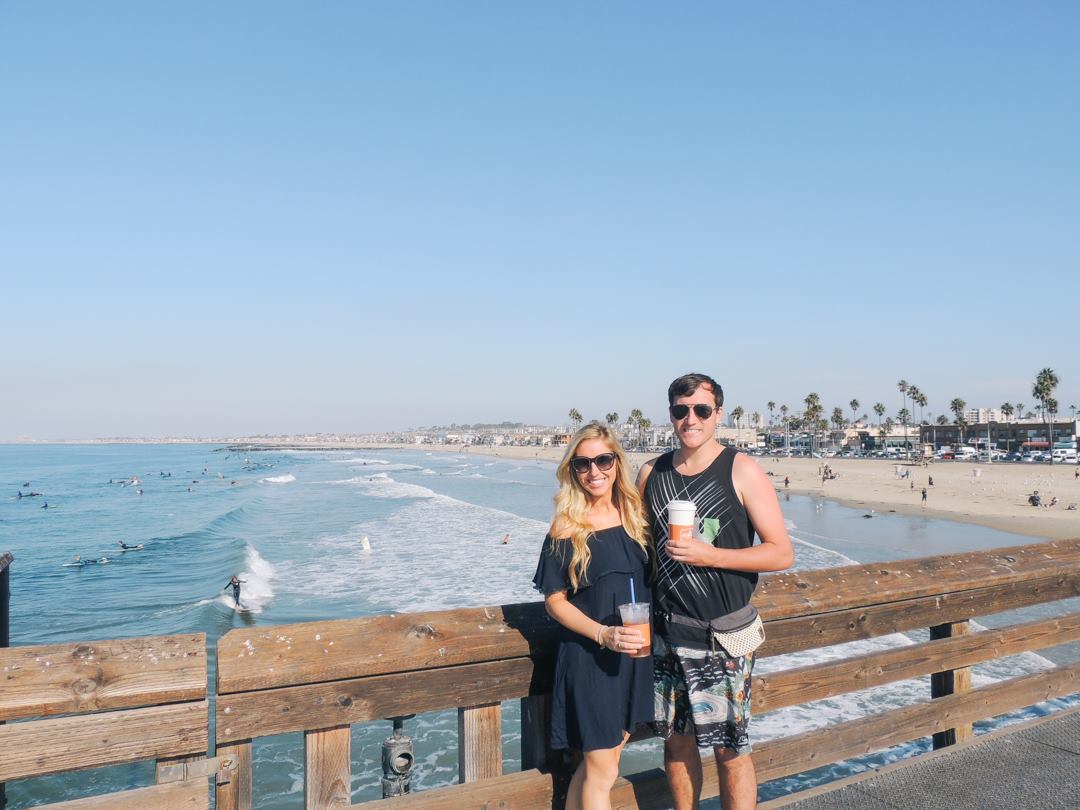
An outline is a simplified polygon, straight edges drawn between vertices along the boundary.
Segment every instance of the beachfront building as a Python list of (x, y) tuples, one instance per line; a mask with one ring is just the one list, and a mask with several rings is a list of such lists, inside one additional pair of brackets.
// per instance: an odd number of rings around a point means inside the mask
[(966, 424), (984, 424), (994, 422), (1003, 422), (1008, 421), (1004, 412), (997, 408), (969, 408), (964, 412), (963, 417)]
[[(1007, 452), (1044, 451), (1051, 449), (1050, 424), (1040, 421), (1003, 422), (989, 421), (964, 425), (962, 429), (957, 424), (941, 425), (923, 425), (920, 429), (920, 440), (931, 445), (936, 449), (944, 446), (955, 447), (963, 445), (985, 447), (987, 440), (992, 448)], [(1053, 421), (1052, 430), (1054, 443), (1075, 441), (1078, 434), (1079, 420)]]

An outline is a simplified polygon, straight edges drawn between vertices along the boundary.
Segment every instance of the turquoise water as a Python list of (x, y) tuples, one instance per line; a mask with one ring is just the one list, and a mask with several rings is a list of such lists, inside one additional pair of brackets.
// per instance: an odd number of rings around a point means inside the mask
[[(234, 627), (538, 599), (530, 583), (554, 494), (553, 464), (459, 453), (396, 451), (236, 453), (201, 445), (0, 446), (0, 551), (12, 550), (12, 644), (31, 644), (204, 631), (211, 643)], [(1031, 540), (980, 527), (924, 518), (881, 515), (866, 521), (861, 512), (808, 498), (781, 499), (796, 545), (797, 567), (821, 567), (1016, 544)], [(754, 738), (764, 740), (926, 698), (928, 686), (921, 679), (754, 718)], [(256, 806), (273, 809), (302, 807), (302, 736), (285, 735), (255, 743)], [(154, 781), (151, 763), (17, 782), (8, 786), (9, 807), (20, 808)], [(456, 780), (456, 713), (424, 714), (406, 724), (418, 750), (417, 789)], [(354, 801), (379, 797), (380, 747), (389, 723), (354, 726)], [(831, 656), (912, 643), (908, 636), (897, 635), (823, 651), (762, 660), (761, 669), (779, 669)], [(915, 744), (771, 786), (770, 795), (911, 753)], [(977, 669), (977, 684), (1049, 666), (1048, 657), (1028, 654)], [(660, 746), (649, 741), (630, 748), (623, 759), (625, 773), (658, 765)], [(508, 771), (519, 768), (515, 702), (505, 704), (504, 751)], [(233, 573), (244, 581), (241, 613), (222, 589)], [(81, 568), (63, 567), (77, 555), (110, 562)], [(145, 545), (143, 550), (120, 554), (117, 541)], [(16, 499), (19, 490), (42, 492), (40, 497)]]

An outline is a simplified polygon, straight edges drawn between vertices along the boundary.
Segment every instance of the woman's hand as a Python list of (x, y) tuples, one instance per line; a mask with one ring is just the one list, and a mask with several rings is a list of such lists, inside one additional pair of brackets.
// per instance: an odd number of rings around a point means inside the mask
[(631, 655), (638, 653), (645, 645), (644, 637), (640, 631), (620, 626), (604, 626), (600, 633), (601, 645), (607, 649), (620, 653)]

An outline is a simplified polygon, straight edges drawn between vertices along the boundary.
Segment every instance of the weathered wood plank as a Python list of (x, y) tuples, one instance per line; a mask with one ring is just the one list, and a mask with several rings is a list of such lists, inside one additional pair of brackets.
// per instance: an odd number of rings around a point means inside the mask
[[(1080, 691), (1080, 663), (981, 687), (970, 691), (756, 745), (753, 755), (760, 783), (923, 737), (946, 727), (991, 716), (1045, 700)], [(530, 770), (487, 781), (414, 793), (409, 797), (409, 810), (496, 807), (518, 810), (550, 810), (552, 798), (552, 775)], [(612, 807), (621, 810), (661, 810), (671, 805), (663, 772), (657, 769), (617, 780), (611, 795)], [(716, 768), (704, 768), (702, 799), (718, 796)], [(391, 810), (402, 805), (392, 798), (353, 805), (364, 810)]]
[(422, 712), (453, 708), (522, 697), (531, 693), (550, 692), (553, 663), (550, 658), (534, 664), (528, 657), (402, 674), (384, 675), (329, 683), (219, 696), (215, 707), (218, 743), (288, 732), (310, 730)]
[(183, 756), (207, 751), (208, 741), (208, 706), (206, 701), (25, 722), (0, 726), (0, 782), (26, 777), (169, 756)]
[(762, 578), (755, 600), (765, 619), (805, 615), (900, 600), (924, 597), (1040, 577), (1080, 566), (1080, 538), (1067, 540), (890, 562), (786, 573)]
[(207, 693), (206, 634), (197, 634), (16, 647), (0, 649), (0, 720), (150, 705), (203, 699)]
[(243, 691), (441, 667), (459, 664), (528, 656), (533, 643), (541, 654), (554, 650), (556, 627), (539, 602), (418, 614), (390, 615), (260, 628), (243, 628), (228, 632), (218, 643), (218, 695)]
[[(217, 703), (218, 743), (280, 733), (315, 729), (412, 713), (518, 698), (550, 691), (551, 659), (522, 658), (418, 672), (347, 680), (304, 687), (296, 687), (219, 696)], [(851, 611), (840, 611), (815, 617), (767, 622), (767, 639), (761, 655), (774, 655), (939, 624), (1080, 594), (1080, 570), (1067, 577), (1055, 577), (1034, 582), (978, 589), (961, 594), (927, 598)], [(776, 694), (775, 689), (767, 685), (758, 695)]]
[[(218, 694), (223, 694), (307, 683), (314, 683), (549, 653), (554, 646), (556, 629), (540, 602), (502, 606), (233, 630), (220, 640), (218, 648)], [(784, 620), (874, 606), (902, 600), (927, 599), (1036, 579), (1042, 581), (1080, 569), (1080, 539), (897, 562), (765, 576), (755, 601), (766, 620)]]
[(401, 810), (406, 807), (410, 810), (445, 810), (449, 808), (488, 808), (492, 810), (552, 810), (552, 776), (534, 769), (505, 775), (494, 780), (457, 785), (412, 793), (408, 796), (374, 800), (352, 805), (363, 810)]
[(216, 755), (223, 760), (231, 760), (234, 767), (229, 772), (229, 781), (225, 783), (218, 783), (216, 787), (216, 810), (253, 810), (252, 779), (252, 748), (250, 739), (237, 741), (227, 745), (216, 745)]
[(209, 806), (209, 787), (205, 777), (186, 781), (176, 782), (166, 784), (39, 806), (38, 810), (149, 810), (207, 810)]
[(305, 732), (305, 810), (327, 810), (349, 807), (351, 803), (351, 728), (346, 725), (341, 727)]
[[(931, 697), (936, 698), (951, 694), (969, 691), (971, 687), (971, 671), (970, 666), (948, 669), (931, 674)], [(965, 741), (973, 737), (973, 728), (971, 722), (933, 734), (933, 747), (937, 749)], [(965, 636), (969, 635), (971, 624), (967, 621), (937, 625), (930, 628), (930, 636), (931, 640)]]
[(459, 767), (459, 779), (463, 784), (502, 775), (501, 704), (497, 702), (478, 706), (458, 708)]
[(752, 690), (755, 717), (773, 710), (924, 675), (946, 668), (954, 669), (1016, 654), (1080, 640), (1080, 613), (1062, 617), (1034, 621), (953, 638), (944, 638), (821, 664), (813, 664), (754, 677)]
[(760, 657), (794, 652), (930, 626), (946, 622), (958, 621), (1080, 595), (1080, 568), (1067, 572), (1015, 583), (1007, 583), (964, 591), (788, 619), (776, 619), (766, 623), (766, 640), (759, 652)]
[[(760, 744), (753, 755), (760, 782), (775, 779), (836, 761), (873, 752), (961, 724), (997, 715), (1046, 700), (1080, 691), (1080, 664), (1074, 664), (1011, 679), (972, 690), (799, 734)], [(711, 777), (712, 788), (716, 788), (715, 777)]]

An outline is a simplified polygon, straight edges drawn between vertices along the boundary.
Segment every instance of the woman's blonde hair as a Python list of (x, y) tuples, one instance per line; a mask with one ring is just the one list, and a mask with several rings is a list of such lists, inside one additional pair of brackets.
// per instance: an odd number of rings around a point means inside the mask
[(617, 473), (612, 492), (612, 500), (620, 515), (622, 525), (632, 540), (648, 553), (650, 532), (642, 498), (632, 479), (629, 463), (614, 431), (606, 425), (594, 421), (585, 425), (574, 435), (555, 473), (561, 487), (554, 498), (555, 512), (549, 531), (554, 543), (567, 542), (572, 543), (572, 555), (569, 567), (569, 576), (572, 589), (576, 592), (592, 557), (588, 541), (593, 532), (588, 519), (590, 503), (577, 475), (571, 468), (571, 462), (582, 442), (591, 439), (600, 439), (615, 454)]

